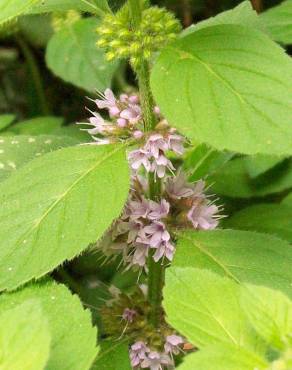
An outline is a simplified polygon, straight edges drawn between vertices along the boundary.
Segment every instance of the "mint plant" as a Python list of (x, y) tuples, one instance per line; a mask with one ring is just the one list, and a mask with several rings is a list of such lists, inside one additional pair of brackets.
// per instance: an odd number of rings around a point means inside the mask
[[(0, 31), (5, 43), (11, 42), (25, 59), (31, 93), (27, 92), (26, 114), (16, 103), (0, 117), (0, 291), (0, 367), (6, 370), (143, 370), (288, 370), (292, 368), (292, 232), (292, 190), (291, 61), (288, 46), (292, 43), (291, 22), (292, 0), (287, 0), (258, 14), (252, 8), (263, 9), (265, 4), (246, 1), (216, 15), (189, 25), (196, 14), (193, 1), (177, 3), (177, 14), (169, 10), (171, 4), (167, 1), (155, 5), (147, 0), (114, 1), (98, 0), (34, 0), (24, 1), (0, 0)], [(8, 80), (3, 79), (3, 105), (10, 106), (8, 90), (16, 81), (7, 73)], [(19, 58), (0, 49), (0, 57)], [(48, 69), (44, 70), (38, 53), (42, 53)], [(210, 5), (210, 12), (217, 13), (216, 4)], [(46, 23), (50, 33), (40, 31)]]

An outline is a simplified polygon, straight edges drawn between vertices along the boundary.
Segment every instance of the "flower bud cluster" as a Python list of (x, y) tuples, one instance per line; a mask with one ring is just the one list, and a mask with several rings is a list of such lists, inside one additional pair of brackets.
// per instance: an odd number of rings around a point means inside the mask
[(106, 58), (110, 61), (116, 59), (129, 58), (134, 67), (138, 66), (142, 60), (149, 60), (153, 54), (167, 43), (175, 39), (177, 34), (181, 29), (180, 23), (175, 18), (173, 14), (162, 8), (154, 7), (143, 10), (140, 25), (133, 31), (130, 11), (128, 5), (125, 5), (119, 12), (114, 15), (106, 15), (103, 20), (102, 24), (98, 27), (97, 32), (100, 36), (96, 46), (106, 49)]

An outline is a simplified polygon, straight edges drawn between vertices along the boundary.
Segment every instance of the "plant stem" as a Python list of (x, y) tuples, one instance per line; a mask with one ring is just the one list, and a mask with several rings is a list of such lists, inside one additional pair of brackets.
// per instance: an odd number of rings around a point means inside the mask
[(30, 70), (35, 89), (39, 102), (41, 111), (43, 115), (49, 115), (49, 110), (46, 97), (45, 94), (41, 76), (38, 65), (34, 56), (30, 48), (27, 44), (22, 38), (18, 36), (16, 40), (26, 60), (29, 70)]
[[(162, 290), (164, 282), (164, 268), (163, 264), (155, 262), (153, 258), (153, 250), (151, 250), (148, 259), (148, 298), (151, 308), (149, 318), (150, 323), (156, 328), (158, 328), (160, 324), (160, 320), (162, 312)], [(135, 70), (138, 80), (139, 90), (144, 123), (144, 132), (154, 130), (157, 120), (154, 113), (154, 100), (151, 92), (150, 83), (150, 75), (148, 62), (144, 59)], [(159, 200), (161, 195), (161, 184), (160, 180), (155, 178), (153, 173), (149, 173), (148, 177), (149, 191), (149, 195), (152, 200)], [(129, 0), (129, 2), (134, 29), (139, 26), (142, 18), (142, 8), (139, 0)]]

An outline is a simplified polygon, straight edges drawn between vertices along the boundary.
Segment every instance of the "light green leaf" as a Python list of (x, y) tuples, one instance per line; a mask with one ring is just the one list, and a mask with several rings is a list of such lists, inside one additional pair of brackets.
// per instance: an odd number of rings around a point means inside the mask
[(251, 230), (275, 235), (292, 243), (292, 207), (284, 204), (261, 204), (248, 207), (236, 213), (224, 222), (224, 227), (242, 230)]
[(284, 159), (283, 157), (272, 156), (262, 155), (256, 155), (254, 156), (248, 156), (244, 158), (245, 163), (248, 175), (252, 178), (255, 178), (263, 174), (274, 167), (278, 164), (282, 162)]
[(29, 7), (41, 0), (1, 0), (0, 3), (0, 26), (1, 26), (5, 23), (10, 21), (28, 11)]
[(270, 9), (261, 14), (261, 19), (275, 40), (284, 44), (292, 44), (292, 0), (286, 0), (277, 6)]
[(16, 134), (29, 135), (43, 135), (50, 134), (56, 129), (62, 126), (64, 119), (60, 117), (46, 116), (42, 117), (38, 117), (24, 121), (18, 123), (12, 127), (11, 127), (10, 131), (16, 133)]
[[(28, 299), (36, 299), (41, 302), (42, 309), (48, 320), (51, 336), (51, 350), (49, 360), (45, 369), (50, 370), (88, 370), (92, 364), (93, 360), (97, 353), (96, 342), (96, 329), (92, 327), (90, 313), (88, 310), (84, 310), (80, 301), (76, 295), (72, 295), (70, 291), (64, 286), (49, 281), (29, 285), (22, 289), (14, 292), (1, 295), (0, 312), (8, 307), (12, 308), (16, 305)], [(18, 369), (23, 370), (23, 368)]]
[(33, 136), (18, 135), (18, 136), (0, 137), (0, 182), (6, 178), (12, 173), (22, 167), (30, 161), (46, 153), (65, 147), (75, 145), (79, 141), (71, 137), (46, 135)]
[(105, 12), (109, 12), (109, 7), (106, 0), (42, 0), (37, 4), (30, 8), (29, 11), (30, 14), (34, 14), (52, 12), (64, 12), (70, 10), (74, 10), (88, 12), (97, 14), (101, 15)]
[(234, 8), (230, 10), (220, 13), (214, 17), (212, 17), (191, 26), (184, 30), (182, 33), (183, 36), (189, 35), (191, 33), (195, 32), (200, 29), (216, 25), (225, 24), (237, 24), (249, 27), (258, 29), (262, 31), (264, 30), (263, 24), (257, 14), (253, 9), (252, 5), (250, 1), (244, 1)]
[(49, 42), (46, 52), (46, 58), (47, 64), (54, 74), (66, 81), (86, 90), (93, 92), (97, 89), (102, 91), (111, 85), (111, 80), (116, 67), (116, 63), (110, 63), (105, 60), (103, 51), (97, 48), (96, 44), (98, 37), (96, 31), (99, 21), (95, 18), (82, 19), (62, 29), (53, 36)]
[(238, 25), (219, 25), (205, 28), (179, 39), (163, 50), (157, 60), (152, 73), (151, 84), (156, 100), (167, 120), (184, 134), (195, 141), (207, 143), (219, 150), (227, 150), (249, 154), (261, 153), (265, 154), (288, 155), (292, 153), (292, 125), (290, 119), (292, 112), (292, 77), (286, 72), (291, 70), (292, 64), (291, 58), (277, 45), (261, 32)]
[(27, 41), (34, 46), (37, 47), (45, 48), (49, 40), (53, 34), (52, 20), (51, 16), (47, 14), (41, 15), (28, 15), (20, 17), (18, 21), (18, 26), (22, 34)]
[(0, 289), (13, 289), (31, 279), (40, 277), (53, 269), (66, 260), (71, 259), (85, 249), (90, 244), (99, 239), (111, 224), (113, 220), (119, 216), (127, 198), (129, 187), (129, 171), (126, 159), (124, 146), (116, 145), (99, 146), (93, 145), (83, 145), (59, 150), (45, 155), (29, 163), (0, 184), (0, 237), (1, 241), (0, 256)]
[(284, 204), (292, 207), (292, 192), (290, 193), (282, 200), (282, 204)]
[(5, 129), (9, 126), (11, 125), (15, 118), (15, 115), (11, 114), (2, 114), (4, 115), (0, 115), (0, 131), (4, 130)]
[(164, 300), (163, 302), (167, 317), (168, 323), (187, 338), (194, 345), (200, 348), (215, 344), (225, 343), (245, 348), (256, 348), (257, 344), (257, 339), (252, 330), (239, 304), (240, 300), (240, 292), (237, 284), (229, 278), (223, 278), (209, 271), (190, 268), (176, 268), (171, 267), (166, 272), (166, 282), (164, 290)]
[[(46, 317), (43, 315), (40, 304), (37, 300), (27, 300), (19, 304), (15, 304), (12, 308), (0, 311), (0, 366), (1, 370), (41, 370), (44, 368), (49, 356), (50, 346), (50, 334)], [(0, 305), (2, 308), (2, 301)]]
[(255, 179), (250, 178), (246, 165), (245, 158), (237, 158), (228, 162), (220, 169), (220, 173), (212, 175), (208, 180), (211, 185), (212, 183), (212, 190), (214, 193), (234, 198), (240, 198), (259, 197), (275, 193), (279, 193), (292, 187), (292, 160), (288, 159), (279, 166), (277, 166), (259, 177)]
[(251, 285), (246, 285), (241, 288), (241, 306), (244, 310), (250, 322), (260, 336), (270, 345), (279, 350), (283, 350), (290, 343), (290, 347), (292, 344), (292, 304), (291, 300), (281, 292), (264, 287), (258, 287)]
[(238, 282), (246, 282), (258, 285), (262, 285), (281, 290), (292, 297), (292, 249), (289, 243), (270, 235), (266, 235), (248, 231), (230, 230), (215, 230), (199, 232), (189, 231), (179, 234), (177, 248), (174, 261), (174, 267), (194, 267), (204, 269), (208, 269), (221, 275), (229, 277)]
[(129, 355), (129, 348), (127, 340), (123, 339), (123, 340), (113, 342), (108, 340), (100, 342), (101, 347), (100, 352), (93, 365), (91, 370), (115, 370), (119, 369), (124, 370), (131, 370), (132, 368), (130, 364)]
[(211, 346), (198, 352), (185, 357), (184, 362), (177, 368), (180, 370), (256, 370), (266, 370), (268, 366), (267, 362), (262, 358), (258, 356), (254, 353), (235, 346), (221, 345), (214, 346)]
[(222, 166), (232, 158), (233, 153), (225, 152), (220, 152), (215, 150), (204, 144), (202, 144), (197, 146), (186, 155), (184, 162), (184, 169), (188, 172), (190, 181), (196, 181), (217, 172)]

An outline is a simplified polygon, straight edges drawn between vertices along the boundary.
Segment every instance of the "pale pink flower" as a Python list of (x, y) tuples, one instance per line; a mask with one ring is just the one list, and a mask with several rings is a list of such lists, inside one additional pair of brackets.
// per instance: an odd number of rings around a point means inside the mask
[(161, 154), (161, 151), (164, 152), (168, 150), (168, 146), (167, 142), (161, 134), (152, 134), (148, 139), (144, 148), (152, 156), (156, 159), (158, 159)]
[(174, 256), (175, 251), (175, 247), (172, 245), (170, 241), (165, 241), (158, 246), (154, 255), (153, 256), (154, 261), (157, 262), (162, 258), (165, 256), (169, 261), (172, 261)]
[(141, 107), (138, 105), (129, 105), (128, 107), (120, 112), (120, 116), (121, 118), (126, 120), (129, 121), (130, 124), (135, 124), (141, 120), (141, 116), (142, 112), (141, 111)]
[(158, 220), (162, 218), (164, 218), (168, 215), (170, 207), (169, 203), (164, 199), (161, 199), (160, 203), (150, 200), (149, 203), (149, 210), (148, 219), (151, 220)]
[(219, 210), (217, 206), (215, 205), (209, 205), (208, 203), (198, 201), (200, 202), (195, 202), (190, 210), (187, 215), (188, 219), (190, 220), (193, 225), (194, 228), (197, 229), (206, 230), (210, 230), (215, 229), (218, 225), (218, 216), (216, 216)]
[(134, 245), (135, 249), (131, 263), (134, 265), (138, 265), (140, 267), (144, 267), (146, 264), (146, 260), (148, 256), (149, 250), (149, 245), (141, 243), (135, 243)]
[(173, 365), (173, 362), (171, 358), (166, 354), (162, 354), (153, 351), (153, 352), (148, 353), (146, 358), (141, 362), (141, 368), (148, 368), (151, 370), (163, 370), (164, 365), (165, 366), (169, 366)]
[(181, 346), (184, 342), (183, 338), (181, 336), (175, 335), (171, 335), (166, 337), (166, 342), (164, 346), (165, 351), (167, 354), (171, 354), (178, 355), (180, 351), (180, 344)]
[(136, 367), (140, 366), (142, 361), (147, 358), (147, 353), (151, 352), (150, 351), (150, 349), (146, 346), (144, 342), (140, 341), (138, 341), (132, 345), (129, 352), (130, 352), (130, 359), (132, 367)]
[(162, 178), (165, 176), (166, 170), (167, 169), (174, 171), (175, 169), (171, 161), (166, 158), (163, 154), (160, 154), (158, 158), (153, 161), (151, 165), (151, 172), (154, 172), (155, 174), (158, 178)]
[(108, 109), (111, 116), (117, 116), (120, 112), (120, 110), (117, 104), (117, 101), (111, 89), (106, 89), (104, 93), (104, 95), (102, 95), (102, 99), (96, 99), (95, 102), (98, 108), (101, 109)]
[(148, 152), (142, 149), (138, 149), (138, 150), (131, 151), (128, 155), (128, 159), (131, 165), (131, 166), (134, 170), (138, 170), (141, 166), (144, 166), (145, 169), (148, 173), (151, 169), (151, 164), (149, 160), (149, 156)]
[(174, 199), (188, 198), (194, 196), (195, 194), (195, 186), (192, 184), (188, 183), (186, 179), (186, 175), (181, 171), (174, 177), (168, 177), (166, 181), (165, 188), (166, 191), (169, 196)]
[(128, 321), (126, 322), (132, 323), (137, 315), (137, 312), (135, 310), (127, 308), (125, 308), (125, 309), (122, 316), (123, 320)]
[(152, 248), (156, 248), (160, 246), (161, 244), (170, 240), (170, 235), (165, 226), (163, 222), (154, 221), (153, 223), (147, 226), (146, 226), (142, 229), (148, 238), (148, 243)]
[(184, 153), (184, 148), (183, 144), (184, 140), (183, 137), (177, 134), (169, 134), (168, 139), (168, 144), (169, 150), (171, 150), (176, 153), (176, 154), (181, 155)]
[(147, 218), (149, 211), (149, 201), (144, 198), (144, 197), (140, 200), (136, 200), (138, 201), (131, 200), (128, 204), (129, 215), (130, 219), (135, 220), (139, 218)]

